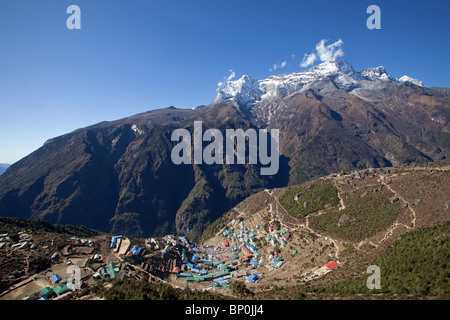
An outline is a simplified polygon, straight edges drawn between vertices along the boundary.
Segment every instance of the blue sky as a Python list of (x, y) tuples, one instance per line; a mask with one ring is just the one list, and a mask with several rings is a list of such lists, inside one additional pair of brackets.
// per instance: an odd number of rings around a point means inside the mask
[[(215, 96), (218, 82), (229, 76), (232, 69), (237, 79), (245, 73), (259, 80), (277, 73), (294, 72), (306, 70), (299, 66), (305, 54), (312, 53), (317, 43), (323, 39), (329, 44), (342, 39), (343, 59), (351, 63), (356, 70), (383, 65), (392, 76), (399, 78), (405, 74), (423, 81), (425, 86), (439, 86), (450, 87), (450, 51), (449, 32), (450, 0), (412, 1), (348, 0), (344, 1), (260, 0), (189, 0), (154, 1), (150, 0), (0, 0), (0, 163), (12, 163), (37, 149), (48, 139), (105, 120), (114, 120), (153, 109), (171, 106), (186, 108), (211, 103)], [(369, 30), (366, 26), (367, 6), (377, 4), (381, 10), (381, 30)], [(81, 30), (70, 30), (66, 27), (67, 7), (74, 4), (81, 8)]]

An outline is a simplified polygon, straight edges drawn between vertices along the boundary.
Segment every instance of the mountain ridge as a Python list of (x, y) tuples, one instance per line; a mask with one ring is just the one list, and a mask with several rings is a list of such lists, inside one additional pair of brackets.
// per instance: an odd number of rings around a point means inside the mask
[(256, 80), (248, 75), (244, 75), (237, 80), (230, 80), (225, 82), (219, 89), (213, 103), (225, 101), (228, 99), (236, 99), (240, 105), (245, 107), (250, 108), (262, 100), (274, 97), (283, 97), (297, 91), (303, 89), (307, 89), (309, 85), (326, 77), (335, 77), (337, 83), (344, 88), (351, 88), (357, 83), (365, 80), (370, 81), (378, 81), (409, 82), (419, 86), (423, 86), (422, 82), (405, 75), (399, 79), (394, 78), (388, 74), (384, 66), (363, 69), (359, 72), (355, 71), (350, 63), (344, 60), (335, 60), (333, 59), (312, 67), (304, 71), (274, 75), (262, 80)]
[[(283, 87), (276, 87), (282, 81), (274, 76), (263, 84), (268, 91), (250, 91), (236, 98), (238, 90), (222, 101), (216, 99), (209, 105), (189, 109), (163, 108), (112, 121), (104, 121), (49, 140), (39, 149), (14, 164), (0, 178), (0, 216), (12, 216), (44, 219), (53, 223), (82, 224), (95, 229), (139, 236), (172, 233), (185, 234), (194, 239), (200, 236), (203, 229), (240, 201), (254, 193), (264, 189), (296, 184), (335, 172), (372, 167), (397, 166), (404, 163), (437, 161), (447, 158), (450, 151), (450, 132), (448, 128), (450, 97), (448, 89), (420, 87), (409, 82), (371, 80), (363, 79), (347, 62), (334, 62), (314, 67), (299, 75), (284, 75), (294, 80)], [(183, 127), (192, 133), (194, 121), (202, 121), (204, 130), (215, 128), (223, 132), (227, 129), (280, 129), (280, 167), (277, 175), (264, 177), (258, 174), (260, 165), (214, 165), (198, 164), (174, 165), (170, 159), (171, 151), (175, 144), (171, 139), (172, 131)], [(316, 72), (326, 75), (305, 84)], [(245, 76), (239, 87), (252, 80)], [(378, 74), (384, 77), (383, 69), (377, 69)], [(341, 74), (333, 74), (339, 66)]]

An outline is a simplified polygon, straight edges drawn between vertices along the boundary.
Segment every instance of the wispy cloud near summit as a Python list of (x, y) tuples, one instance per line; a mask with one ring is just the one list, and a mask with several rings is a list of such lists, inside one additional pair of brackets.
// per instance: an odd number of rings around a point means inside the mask
[(309, 54), (305, 54), (301, 63), (300, 62), (300, 67), (308, 67), (314, 64), (314, 63), (318, 58), (322, 62), (328, 61), (332, 59), (336, 59), (345, 55), (341, 47), (344, 43), (341, 39), (329, 45), (324, 44), (329, 40), (322, 39), (316, 46), (315, 51)]
[[(230, 73), (227, 77), (223, 77), (224, 80), (226, 81), (230, 81), (236, 77), (236, 72), (235, 74), (234, 70), (230, 69), (229, 72)], [(221, 87), (224, 83), (225, 82), (221, 81), (217, 83), (218, 87)]]
[(286, 67), (287, 63), (287, 62), (285, 59), (280, 65), (274, 64), (272, 68), (269, 69), (270, 72), (277, 70), (278, 68), (282, 68)]

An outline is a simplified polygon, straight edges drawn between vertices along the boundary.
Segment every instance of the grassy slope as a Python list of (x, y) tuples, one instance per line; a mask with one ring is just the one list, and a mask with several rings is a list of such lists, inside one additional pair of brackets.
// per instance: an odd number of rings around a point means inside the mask
[[(374, 193), (370, 193), (362, 198), (357, 195), (349, 196), (346, 202), (346, 208), (340, 211), (330, 211), (319, 216), (315, 216), (310, 219), (310, 226), (314, 229), (319, 231), (345, 240), (354, 241), (360, 241), (370, 237), (375, 234), (384, 230), (393, 223), (401, 211), (401, 205), (399, 202), (391, 203), (388, 198), (393, 195), (388, 190), (384, 189)], [(350, 219), (348, 222), (341, 226), (338, 225), (338, 221), (345, 213)]]
[(415, 297), (437, 297), (443, 299), (450, 299), (450, 235), (450, 221), (440, 226), (425, 228), (406, 234), (372, 263), (381, 269), (381, 289), (369, 290), (366, 285), (369, 274), (362, 275), (355, 279), (346, 280), (334, 285), (323, 287), (308, 289), (307, 293), (328, 294), (335, 296), (343, 296), (359, 294), (366, 296), (371, 294), (396, 295), (400, 298)]
[[(323, 182), (319, 182), (311, 185), (307, 184), (303, 184), (293, 188), (288, 189), (280, 199), (280, 202), (287, 211), (293, 216), (297, 218), (302, 218), (313, 212), (323, 209), (325, 205), (329, 203), (333, 206), (337, 205), (339, 202), (338, 194), (336, 188), (328, 183)], [(298, 201), (293, 200), (299, 194)], [(306, 208), (304, 205), (305, 201), (307, 203)]]

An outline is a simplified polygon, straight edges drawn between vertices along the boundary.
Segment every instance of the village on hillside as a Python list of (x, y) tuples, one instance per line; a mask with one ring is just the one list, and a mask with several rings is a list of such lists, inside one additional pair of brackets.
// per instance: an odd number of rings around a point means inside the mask
[[(11, 285), (0, 294), (0, 299), (6, 300), (10, 299), (41, 300), (51, 299), (58, 300), (68, 297), (79, 289), (94, 285), (101, 279), (120, 279), (124, 277), (132, 277), (145, 281), (166, 283), (177, 289), (221, 290), (228, 287), (235, 280), (240, 279), (249, 283), (264, 282), (264, 278), (271, 274), (275, 275), (287, 265), (292, 264), (291, 259), (301, 253), (298, 249), (290, 249), (288, 243), (297, 237), (277, 220), (268, 220), (266, 226), (256, 224), (247, 226), (243, 220), (231, 222), (231, 226), (199, 248), (182, 236), (168, 235), (164, 237), (144, 239), (131, 239), (122, 235), (87, 238), (70, 237), (59, 250), (55, 250), (51, 239), (43, 239), (41, 235), (33, 235), (32, 231), (23, 230), (19, 232), (19, 237), (16, 244), (5, 233), (0, 236), (0, 248), (6, 256), (22, 256), (28, 265), (33, 256), (43, 255), (51, 258), (51, 266), (32, 275), (28, 274), (27, 270), (14, 270), (7, 275)], [(328, 254), (323, 251), (324, 259), (310, 275), (321, 276), (338, 266), (339, 262), (332, 259), (332, 245)], [(304, 244), (317, 242), (313, 239), (304, 237)], [(79, 287), (74, 286), (77, 275), (81, 281)], [(5, 256), (3, 264), (8, 264)], [(285, 255), (291, 256), (288, 262)], [(316, 244), (318, 250), (322, 245)]]
[[(2, 227), (0, 237), (0, 300), (55, 300), (76, 298), (75, 293), (86, 288), (129, 277), (144, 281), (167, 284), (177, 289), (210, 290), (226, 295), (232, 295), (231, 285), (236, 281), (244, 281), (249, 289), (268, 288), (308, 282), (349, 267), (349, 252), (367, 256), (371, 252), (385, 248), (401, 235), (420, 226), (431, 226), (439, 222), (448, 220), (450, 202), (438, 184), (448, 185), (447, 173), (450, 168), (447, 162), (440, 164), (357, 170), (330, 175), (299, 187), (265, 190), (250, 197), (233, 208), (232, 213), (208, 240), (196, 245), (183, 236), (171, 235), (143, 239), (103, 233), (82, 237), (39, 230), (14, 228), (6, 232)], [(352, 202), (364, 203), (367, 198), (382, 193), (388, 205), (396, 206), (398, 213), (387, 220), (381, 231), (374, 232), (372, 236), (364, 235), (351, 241), (329, 233), (325, 233), (314, 227), (315, 219), (333, 214), (340, 219), (332, 223), (337, 231), (348, 225), (347, 208)], [(307, 201), (300, 200), (309, 192), (314, 195), (315, 186), (321, 184), (324, 189), (331, 184), (335, 187), (336, 197), (331, 204), (320, 196)], [(306, 210), (311, 207), (315, 211), (302, 217), (293, 217), (281, 203), (284, 195), (289, 195), (289, 200), (297, 209)], [(369, 222), (377, 221), (378, 217), (368, 217)], [(415, 184), (412, 189), (411, 178)]]

